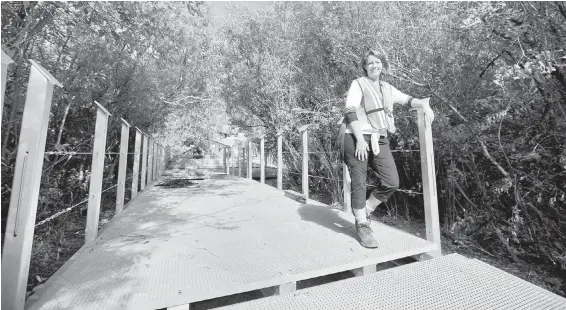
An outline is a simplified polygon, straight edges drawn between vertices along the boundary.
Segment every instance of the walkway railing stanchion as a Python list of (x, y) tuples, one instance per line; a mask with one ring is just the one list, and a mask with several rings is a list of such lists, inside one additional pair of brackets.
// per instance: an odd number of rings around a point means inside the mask
[(277, 188), (282, 191), (282, 168), (283, 164), (282, 157), (282, 133), (279, 133), (277, 137)]
[(242, 157), (243, 177), (247, 178), (247, 159), (246, 155), (247, 153), (245, 144), (244, 142), (244, 146), (242, 148)]
[(160, 177), (160, 168), (159, 170), (160, 164), (160, 159), (161, 161), (160, 152), (161, 146), (157, 141), (155, 144), (155, 148), (154, 152), (155, 156), (154, 165), (154, 180), (158, 180)]
[(308, 124), (298, 129), (302, 137), (302, 190), (306, 200), (307, 202), (309, 198), (308, 169)]
[(158, 142), (156, 140), (154, 144), (154, 149), (153, 154), (154, 152), (153, 169), (153, 179), (154, 181), (158, 179), (159, 175), (159, 168), (158, 170), (159, 164), (159, 150), (160, 146)]
[(148, 154), (149, 142), (149, 138), (148, 134), (143, 133), (143, 147), (142, 158), (141, 173), (141, 177), (140, 190), (144, 190), (146, 186), (147, 182), (147, 174)]
[(155, 170), (156, 171), (155, 176), (155, 180), (159, 180), (161, 177), (161, 168), (162, 158), (162, 154), (161, 150), (162, 150), (161, 144), (157, 143), (156, 151), (156, 155)]
[(152, 140), (151, 159), (151, 177), (150, 182), (151, 180), (152, 184), (155, 179), (156, 172), (155, 167), (157, 160), (156, 154), (157, 144), (154, 137), (153, 136), (151, 142)]
[(154, 168), (156, 159), (155, 156), (155, 152), (156, 144), (155, 139), (152, 135), (150, 142), (151, 140), (151, 150), (149, 155), (150, 155), (151, 160), (149, 169), (151, 172), (150, 178), (148, 182), (149, 184), (149, 182), (153, 183), (153, 181), (155, 178), (155, 170)]
[(425, 213), (426, 232), (427, 240), (437, 245), (437, 250), (427, 253), (433, 257), (437, 257), (441, 256), (441, 241), (438, 206), (435, 168), (433, 144), (431, 124), (425, 120), (423, 109), (417, 109), (419, 135), (421, 163), (423, 190), (424, 209)]
[(154, 168), (154, 180), (158, 180), (160, 176), (160, 159), (161, 161), (160, 152), (161, 147), (159, 143), (156, 142), (155, 146), (154, 155), (155, 153)]
[(14, 61), (3, 51), (5, 50), (1, 50), (1, 69), (2, 73), (1, 78), (1, 94), (0, 101), (1, 99), (0, 108), (0, 120), (2, 119), (3, 101), (4, 101), (5, 89), (7, 77), (7, 72), (8, 66)]
[(242, 173), (243, 157), (243, 149), (245, 149), (238, 144), (237, 152), (238, 154), (238, 176), (241, 177), (242, 177)]
[(148, 152), (148, 159), (147, 170), (148, 168), (147, 175), (147, 185), (151, 184), (153, 180), (153, 156), (154, 142), (154, 138), (150, 136), (149, 135)]
[[(37, 210), (47, 133), (54, 85), (63, 87), (49, 72), (31, 59), (31, 69), (23, 114), (10, 200), (8, 216), (6, 223), (4, 245), (2, 253), (2, 275), (1, 279), (2, 299), (1, 305), (3, 309), (24, 309), (27, 285)], [(2, 51), (2, 92), (4, 92), (5, 74), (5, 55)]]
[(164, 172), (167, 169), (169, 162), (171, 158), (171, 155), (170, 146), (167, 146), (165, 150), (165, 161)]
[(118, 181), (116, 200), (116, 215), (123, 211), (125, 195), (126, 172), (128, 151), (129, 131), (131, 125), (123, 119), (122, 120), (121, 132), (121, 136), (119, 156)]
[(223, 150), (223, 162), (226, 172), (226, 174), (229, 174), (228, 157), (227, 147), (224, 147)]
[(163, 149), (163, 162), (162, 171), (163, 169), (162, 175), (164, 174), (167, 169), (168, 163), (168, 146), (164, 146)]
[(160, 146), (160, 178), (161, 180), (164, 170), (164, 162), (165, 158), (164, 156), (165, 152), (164, 151), (164, 147), (162, 146)]
[(136, 131), (135, 136), (134, 159), (133, 164), (132, 183), (131, 200), (132, 200), (137, 196), (138, 190), (139, 171), (140, 161), (141, 135), (141, 130), (139, 130), (136, 126), (135, 128)]
[(246, 142), (248, 142), (247, 159), (248, 157), (247, 168), (248, 173), (247, 178), (249, 179), (253, 179), (253, 152), (252, 147), (253, 147), (251, 139)]
[(102, 106), (98, 102), (94, 101), (97, 107), (97, 112), (93, 150), (91, 172), (89, 187), (89, 195), (85, 236), (85, 243), (93, 242), (97, 238), (100, 212), (102, 186), (104, 169), (104, 165), (106, 141), (108, 120), (110, 113)]
[(230, 165), (231, 175), (234, 175), (234, 146), (232, 146), (230, 150)]
[(265, 183), (265, 139), (263, 136), (260, 141), (260, 183)]

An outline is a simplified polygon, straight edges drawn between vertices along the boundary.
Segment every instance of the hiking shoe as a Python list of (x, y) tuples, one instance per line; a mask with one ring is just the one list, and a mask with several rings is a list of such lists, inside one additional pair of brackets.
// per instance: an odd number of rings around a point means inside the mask
[(360, 224), (356, 222), (357, 235), (361, 245), (367, 248), (377, 248), (378, 246), (377, 240), (373, 237), (373, 231), (370, 227), (369, 223), (362, 223)]

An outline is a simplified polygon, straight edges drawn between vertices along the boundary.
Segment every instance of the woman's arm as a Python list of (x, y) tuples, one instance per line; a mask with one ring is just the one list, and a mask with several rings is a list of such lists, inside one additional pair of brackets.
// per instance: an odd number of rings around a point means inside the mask
[(425, 118), (431, 122), (434, 120), (434, 113), (430, 107), (429, 100), (430, 102), (430, 98), (418, 99), (410, 96), (401, 92), (394, 87), (390, 85), (393, 98), (393, 101), (402, 105), (406, 105), (408, 104), (409, 108), (422, 108), (425, 114)]
[(345, 115), (346, 121), (350, 126), (356, 139), (356, 146), (355, 155), (358, 159), (362, 161), (367, 158), (367, 154), (369, 150), (369, 147), (364, 138), (363, 135), (360, 124), (357, 117), (356, 111), (359, 107), (362, 99), (362, 92), (358, 84), (355, 80), (351, 85), (347, 95), (346, 104), (346, 111)]
[(410, 102), (410, 107), (415, 108), (422, 108), (426, 118), (432, 123), (434, 120), (434, 113), (430, 107), (430, 98), (419, 99), (413, 98)]

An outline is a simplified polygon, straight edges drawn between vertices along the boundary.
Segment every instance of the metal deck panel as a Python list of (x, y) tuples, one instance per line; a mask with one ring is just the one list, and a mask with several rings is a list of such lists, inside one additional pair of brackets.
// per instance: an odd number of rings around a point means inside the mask
[(523, 309), (527, 310), (566, 309), (566, 299), (545, 290), (505, 272), (475, 259), (468, 259), (456, 253), (446, 256), (418, 263), (414, 263), (382, 271), (366, 276), (348, 279), (302, 290), (285, 295), (270, 297), (219, 308), (229, 310), (277, 309), (281, 310), (292, 309), (412, 309), (475, 309), (479, 310), (494, 309)]
[(354, 237), (353, 216), (317, 205), (301, 204), (286, 197), (275, 188), (250, 180), (232, 177), (207, 180), (195, 187), (172, 189), (150, 187), (104, 229), (97, 240), (44, 289), (36, 302), (28, 305), (28, 309), (154, 309), (184, 304), (306, 279), (426, 252), (435, 249), (434, 245), (420, 238), (378, 223), (371, 224), (382, 247), (378, 249), (364, 249)]

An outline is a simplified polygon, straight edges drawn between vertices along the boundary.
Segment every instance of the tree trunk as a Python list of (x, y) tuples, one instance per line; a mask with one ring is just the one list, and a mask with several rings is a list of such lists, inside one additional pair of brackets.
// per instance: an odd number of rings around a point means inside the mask
[(59, 129), (56, 145), (57, 145), (61, 144), (62, 134), (66, 120), (66, 118), (70, 109), (70, 107), (72, 103), (72, 101), (65, 99), (66, 103), (67, 102), (61, 122)]

